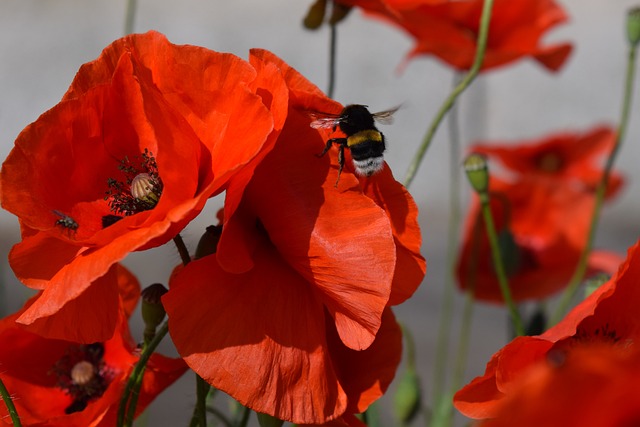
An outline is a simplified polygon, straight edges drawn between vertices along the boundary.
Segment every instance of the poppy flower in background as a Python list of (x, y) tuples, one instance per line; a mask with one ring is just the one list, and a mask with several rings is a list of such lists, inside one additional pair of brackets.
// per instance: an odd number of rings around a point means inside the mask
[[(278, 112), (270, 111), (250, 86), (256, 74), (250, 64), (234, 55), (214, 52), (200, 47), (172, 45), (162, 34), (151, 32), (122, 38), (109, 45), (96, 60), (82, 66), (62, 101), (21, 132), (0, 173), (0, 195), (3, 207), (19, 217), (23, 238), (10, 252), (9, 261), (17, 277), (28, 286), (44, 292), (17, 320), (39, 334), (52, 334), (45, 321), (88, 292), (97, 300), (116, 301), (112, 288), (93, 285), (130, 252), (158, 246), (170, 240), (198, 214), (208, 198), (223, 191), (230, 178), (249, 163), (275, 135), (274, 128)], [(104, 340), (113, 334), (114, 321), (106, 322), (90, 313), (90, 308), (75, 304), (82, 322), (76, 323), (77, 328), (56, 331), (52, 336), (86, 343)], [(112, 304), (109, 319), (117, 317)]]
[(640, 393), (638, 393), (640, 381), (640, 351), (626, 349), (620, 346), (597, 346), (591, 345), (572, 350), (558, 363), (538, 363), (511, 392), (495, 418), (481, 423), (482, 427), (536, 427), (540, 426), (559, 427), (572, 426), (595, 427), (607, 426), (614, 427), (630, 427), (640, 425)]
[[(538, 140), (520, 142), (516, 145), (509, 143), (474, 144), (471, 151), (483, 154), (489, 158), (498, 160), (515, 179), (522, 180), (553, 181), (554, 185), (562, 184), (571, 187), (577, 191), (594, 191), (603, 176), (603, 167), (596, 163), (605, 158), (614, 147), (616, 135), (615, 130), (607, 126), (599, 126), (583, 132), (568, 132), (552, 134)], [(616, 173), (612, 173), (608, 184), (607, 197), (613, 197), (621, 187), (623, 183), (622, 177)]]
[[(543, 299), (561, 290), (570, 280), (586, 242), (595, 200), (594, 195), (574, 191), (561, 185), (555, 186), (552, 182), (542, 183), (530, 180), (512, 183), (492, 178), (490, 184), (490, 207), (498, 236), (509, 284), (514, 301)], [(474, 196), (467, 219), (456, 270), (459, 286), (463, 289), (473, 289), (475, 298), (485, 301), (503, 303), (503, 298), (494, 269), (490, 246), (479, 202)], [(594, 252), (589, 259), (588, 275), (598, 272), (611, 263), (603, 262), (604, 253)]]
[[(616, 381), (622, 381), (617, 372), (612, 370), (612, 377), (605, 381), (598, 381), (592, 376), (599, 374), (592, 369), (607, 369), (616, 364), (616, 358), (622, 358), (626, 366), (633, 365), (628, 374), (633, 375), (638, 369), (638, 348), (636, 344), (640, 338), (640, 319), (637, 315), (637, 307), (640, 300), (640, 289), (637, 285), (640, 279), (640, 241), (628, 250), (627, 259), (620, 266), (616, 274), (567, 314), (563, 320), (539, 336), (518, 337), (495, 354), (489, 362), (484, 375), (475, 379), (456, 393), (454, 400), (455, 407), (466, 416), (477, 419), (494, 418), (500, 414), (504, 405), (508, 414), (513, 414), (512, 406), (505, 406), (512, 397), (517, 402), (527, 391), (521, 388), (527, 384), (537, 384), (530, 390), (531, 396), (542, 387), (547, 387), (557, 374), (558, 382), (575, 370), (585, 369), (589, 376), (576, 383), (563, 383), (560, 391), (573, 394), (572, 405), (563, 409), (567, 412), (562, 419), (569, 419), (574, 411), (598, 410), (589, 406), (590, 400), (580, 386), (585, 383), (588, 389), (603, 387), (602, 392), (612, 389)], [(609, 353), (619, 353), (605, 356), (615, 358), (604, 361), (584, 360), (584, 365), (576, 362), (585, 351), (592, 351), (592, 346), (610, 347)], [(556, 392), (545, 395), (544, 399), (556, 400)], [(550, 363), (561, 365), (555, 368), (546, 366)], [(627, 425), (623, 424), (590, 424), (585, 425)], [(567, 423), (563, 425), (583, 425), (579, 423)], [(601, 395), (601, 400), (613, 397)], [(567, 360), (567, 367), (562, 366), (563, 360)], [(562, 402), (569, 398), (563, 393)], [(537, 425), (552, 425), (545, 422)], [(550, 418), (557, 414), (549, 413)], [(558, 369), (556, 373), (548, 371)]]
[[(470, 150), (485, 155), (490, 160), (496, 159), (504, 166), (504, 170), (493, 173), (490, 189), (491, 197), (491, 209), (501, 240), (509, 282), (515, 301), (545, 298), (562, 289), (569, 281), (586, 244), (595, 202), (595, 190), (604, 172), (598, 163), (615, 145), (615, 132), (610, 128), (601, 126), (582, 133), (558, 133), (533, 141), (515, 144), (476, 144)], [(459, 284), (464, 289), (473, 288), (478, 299), (502, 303), (503, 298), (495, 273), (479, 201), (474, 197), (469, 213), (457, 270)], [(590, 254), (588, 275), (598, 272), (611, 263), (605, 261), (606, 253), (597, 252)], [(621, 176), (614, 172), (610, 175), (606, 197), (610, 199), (617, 194), (623, 183)]]
[[(127, 319), (140, 294), (139, 283), (127, 270), (117, 265), (117, 288), (122, 292), (117, 325), (113, 337), (105, 341), (88, 344), (80, 344), (67, 341), (42, 337), (25, 330), (14, 322), (38, 297), (31, 298), (20, 311), (0, 320), (0, 360), (2, 381), (10, 392), (23, 425), (33, 425), (55, 427), (115, 426), (118, 408), (125, 385), (139, 357), (139, 350), (129, 332)], [(140, 414), (155, 397), (184, 373), (188, 366), (180, 359), (172, 359), (154, 353), (146, 367), (137, 407), (136, 415)], [(0, 424), (12, 424), (5, 405), (0, 405)], [(101, 305), (93, 301), (91, 307)]]
[[(423, 54), (433, 55), (449, 65), (459, 70), (467, 70), (471, 68), (475, 57), (480, 20), (483, 4), (483, 0), (460, 0), (454, 1), (432, 0), (339, 0), (340, 4), (359, 7), (372, 16), (400, 27), (415, 39), (415, 45), (407, 57), (407, 61)], [(546, 45), (541, 45), (541, 39), (552, 28), (567, 21), (567, 16), (562, 8), (553, 0), (495, 0), (493, 7), (485, 56), (481, 69), (483, 71), (502, 66), (525, 57), (531, 57), (550, 71), (557, 71), (563, 66), (572, 50), (571, 43), (561, 43)]]
[(257, 92), (277, 102), (270, 94), (273, 87), (286, 86), (288, 113), (277, 141), (263, 158), (253, 160), (258, 164), (244, 191), (237, 191), (234, 181), (243, 175), (231, 178), (226, 195), (223, 229), (216, 253), (194, 261), (177, 271), (163, 300), (169, 319), (169, 330), (178, 351), (199, 376), (253, 410), (299, 424), (354, 423), (353, 413), (360, 413), (384, 393), (392, 379), (401, 356), (401, 332), (389, 307), (410, 297), (424, 277), (426, 265), (419, 252), (421, 241), (416, 205), (404, 187), (394, 180), (388, 167), (370, 178), (358, 178), (348, 161), (337, 188), (338, 163), (336, 150), (331, 150), (328, 157), (317, 158), (329, 135), (324, 131), (311, 128), (309, 111), (339, 113), (343, 107), (329, 99), (295, 70), (268, 51), (252, 50), (249, 57), (261, 83)]

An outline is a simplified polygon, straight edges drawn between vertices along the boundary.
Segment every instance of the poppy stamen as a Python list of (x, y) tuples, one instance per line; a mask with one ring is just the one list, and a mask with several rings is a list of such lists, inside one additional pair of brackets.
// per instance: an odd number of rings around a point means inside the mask
[(74, 400), (64, 411), (68, 414), (84, 410), (88, 403), (102, 396), (114, 377), (114, 371), (107, 367), (103, 359), (104, 351), (104, 346), (99, 343), (88, 345), (73, 346), (68, 349), (63, 357), (59, 359), (49, 372), (57, 376), (57, 386), (66, 392)]
[(558, 172), (564, 167), (564, 163), (562, 158), (556, 153), (546, 153), (539, 157), (537, 161), (537, 168), (541, 171), (552, 173)]
[(118, 167), (120, 171), (125, 174), (125, 181), (119, 181), (113, 178), (109, 178), (107, 183), (109, 188), (106, 194), (105, 198), (108, 202), (112, 212), (118, 215), (129, 216), (144, 211), (153, 209), (157, 204), (162, 194), (163, 185), (158, 172), (157, 164), (155, 158), (151, 152), (146, 149), (141, 155), (138, 166), (135, 166), (126, 156)]

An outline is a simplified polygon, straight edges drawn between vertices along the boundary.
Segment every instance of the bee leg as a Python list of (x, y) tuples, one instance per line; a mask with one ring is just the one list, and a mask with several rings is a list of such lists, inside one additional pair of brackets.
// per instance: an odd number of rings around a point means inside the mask
[(338, 160), (339, 166), (337, 179), (335, 183), (335, 187), (337, 187), (339, 182), (341, 173), (343, 169), (345, 161), (344, 156), (344, 145), (340, 145), (338, 149)]
[(334, 143), (334, 139), (329, 139), (326, 144), (325, 147), (321, 153), (315, 155), (318, 157), (321, 157), (325, 155)]

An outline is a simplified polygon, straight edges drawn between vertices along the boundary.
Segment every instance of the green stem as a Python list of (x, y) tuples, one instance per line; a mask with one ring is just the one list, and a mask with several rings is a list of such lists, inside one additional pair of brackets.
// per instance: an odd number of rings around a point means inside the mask
[(327, 97), (333, 98), (334, 94), (335, 84), (336, 57), (337, 34), (336, 24), (330, 24), (330, 41), (329, 64), (328, 86), (327, 93)]
[[(459, 167), (460, 155), (460, 147), (458, 113), (458, 109), (454, 106), (449, 117), (450, 129), (450, 152), (449, 156), (450, 166), (449, 216), (447, 237), (446, 271), (442, 303), (442, 309), (439, 321), (439, 329), (436, 344), (436, 351), (433, 376), (433, 396), (437, 399), (444, 391), (445, 376), (448, 353), (450, 333), (453, 315), (454, 287), (454, 272), (461, 214), (460, 203), (460, 171)], [(458, 84), (460, 76), (457, 72), (454, 79), (454, 86)]]
[(473, 288), (465, 292), (465, 303), (464, 307), (458, 348), (452, 385), (452, 390), (457, 391), (460, 387), (463, 380), (468, 357), (468, 351), (471, 332), (474, 305), (475, 301)]
[(423, 141), (410, 165), (404, 180), (404, 186), (409, 187), (414, 178), (438, 128), (447, 112), (452, 108), (459, 95), (469, 87), (480, 71), (486, 49), (493, 2), (493, 0), (485, 0), (483, 6), (477, 42), (477, 48), (475, 58), (471, 68), (467, 74), (444, 102), (428, 129)]
[(125, 19), (124, 34), (127, 35), (133, 33), (134, 27), (134, 23), (137, 6), (137, 0), (128, 0), (127, 3), (126, 14)]
[(187, 248), (180, 234), (177, 234), (174, 238), (173, 240), (176, 246), (182, 261), (185, 266), (191, 261), (191, 257)]
[(21, 427), (22, 425), (18, 414), (16, 408), (10, 395), (4, 384), (0, 378), (0, 395), (6, 406), (13, 425), (15, 427)]
[(569, 282), (551, 319), (550, 325), (556, 324), (564, 315), (567, 311), (572, 300), (575, 295), (587, 269), (589, 256), (594, 242), (601, 209), (613, 166), (623, 140), (626, 134), (630, 114), (635, 72), (636, 45), (632, 45), (629, 50), (625, 82), (621, 119), (618, 128), (616, 139), (613, 147), (606, 161), (604, 172), (596, 190), (595, 203), (591, 222), (586, 244), (581, 254), (576, 268), (572, 277)]
[(231, 427), (234, 425), (233, 424), (229, 418), (227, 418), (225, 414), (217, 409), (217, 408), (211, 406), (207, 406), (206, 410), (217, 418), (227, 427)]
[(506, 305), (509, 311), (513, 326), (515, 331), (518, 336), (524, 335), (525, 331), (523, 323), (519, 313), (513, 301), (508, 283), (500, 250), (492, 214), (490, 209), (489, 196), (487, 192), (479, 193), (483, 217), (488, 238), (490, 243), (493, 262), (499, 285)]
[(206, 403), (207, 396), (210, 388), (210, 385), (196, 373), (196, 390), (197, 398), (196, 403), (192, 417), (190, 427), (194, 427), (198, 426), (202, 427), (206, 427), (207, 423), (207, 419), (206, 414), (207, 410)]
[[(168, 332), (168, 320), (159, 328), (154, 338), (142, 352), (138, 361), (132, 373), (129, 378), (124, 390), (119, 407), (117, 417), (117, 427), (127, 426), (131, 426), (132, 420), (127, 420), (127, 424), (125, 424), (125, 414), (127, 411), (127, 405), (135, 385), (138, 381), (142, 382), (142, 377), (148, 361), (151, 356), (164, 337)], [(133, 396), (131, 396), (132, 402), (131, 406), (134, 406), (134, 413), (135, 411), (135, 405), (133, 405)]]
[(242, 418), (235, 424), (239, 427), (246, 427), (248, 423), (250, 414), (251, 414), (251, 410), (247, 407), (243, 407)]

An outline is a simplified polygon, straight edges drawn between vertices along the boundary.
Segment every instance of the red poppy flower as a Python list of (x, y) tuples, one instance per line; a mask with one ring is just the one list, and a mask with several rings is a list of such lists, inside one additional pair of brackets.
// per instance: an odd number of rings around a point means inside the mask
[[(540, 299), (555, 293), (567, 284), (571, 277), (586, 243), (595, 201), (595, 189), (603, 174), (603, 169), (596, 162), (612, 149), (615, 142), (614, 131), (606, 127), (598, 127), (584, 133), (561, 133), (523, 144), (481, 144), (472, 146), (472, 151), (486, 155), (490, 160), (496, 158), (505, 166), (505, 171), (494, 173), (493, 177), (503, 175), (508, 181), (496, 178), (491, 181), (491, 209), (502, 244), (502, 251), (514, 300)], [(489, 244), (478, 200), (474, 199), (469, 215), (457, 270), (460, 286), (464, 288), (474, 288), (476, 297), (483, 300), (502, 302), (502, 295), (494, 270)], [(607, 196), (612, 197), (623, 184), (620, 175), (613, 173), (609, 182)], [(590, 273), (596, 272), (603, 266), (601, 253), (594, 253), (590, 258)]]
[[(113, 289), (102, 286), (89, 287), (130, 252), (160, 245), (170, 240), (198, 214), (208, 198), (223, 191), (230, 178), (244, 167), (244, 174), (251, 174), (249, 163), (275, 135), (276, 112), (269, 111), (262, 98), (250, 88), (256, 74), (250, 64), (230, 54), (218, 53), (200, 47), (172, 45), (158, 32), (121, 38), (105, 49), (98, 59), (82, 66), (62, 101), (21, 132), (0, 173), (0, 195), (3, 207), (19, 217), (22, 228), (22, 240), (10, 253), (10, 263), (18, 278), (29, 287), (44, 290), (39, 299), (17, 319), (44, 334), (50, 333), (42, 319), (52, 316), (87, 292), (92, 292), (94, 300), (114, 301)], [(73, 315), (83, 319), (67, 338), (88, 343), (107, 339), (113, 332), (113, 322), (104, 323), (86, 309)]]
[[(640, 242), (637, 242), (629, 251), (626, 259), (614, 276), (573, 309), (562, 321), (541, 335), (532, 337), (518, 337), (495, 354), (488, 364), (484, 375), (475, 379), (455, 394), (454, 403), (457, 409), (465, 415), (472, 418), (492, 418), (498, 415), (501, 407), (522, 381), (528, 381), (529, 375), (538, 364), (561, 360), (577, 349), (584, 346), (601, 345), (617, 347), (635, 352), (640, 351), (635, 344), (640, 338), (640, 319), (637, 315), (637, 305), (640, 298), (640, 287), (636, 286), (640, 278)], [(575, 392), (579, 397), (580, 391), (576, 388)], [(555, 394), (545, 398), (554, 399)], [(568, 423), (564, 425), (580, 425)]]
[[(459, 70), (468, 70), (473, 63), (477, 47), (476, 43), (483, 4), (483, 0), (460, 0), (454, 1), (432, 0), (339, 0), (343, 4), (360, 7), (371, 15), (392, 23), (409, 33), (415, 40), (416, 44), (407, 59), (424, 54), (434, 55), (446, 63)], [(486, 70), (507, 64), (525, 57), (531, 57), (551, 71), (558, 71), (565, 62), (572, 49), (571, 43), (563, 43), (541, 46), (541, 40), (545, 33), (553, 27), (566, 21), (567, 17), (562, 8), (553, 0), (495, 0), (490, 24), (486, 54), (481, 69)]]
[[(131, 290), (136, 289), (139, 296), (139, 286), (135, 278), (122, 267), (117, 266), (119, 287), (125, 300), (121, 300), (116, 331), (111, 339), (90, 344), (79, 344), (67, 341), (42, 337), (24, 330), (15, 321), (38, 297), (30, 299), (20, 311), (0, 320), (0, 376), (10, 392), (23, 425), (57, 427), (115, 426), (118, 407), (126, 383), (139, 356), (135, 343), (130, 334), (127, 323), (128, 312), (135, 303)], [(183, 374), (187, 367), (181, 359), (171, 359), (155, 353), (147, 364), (137, 408), (137, 415), (162, 391)], [(12, 424), (4, 405), (0, 405), (0, 423)], [(100, 306), (94, 299), (90, 307)]]
[[(616, 134), (614, 130), (607, 126), (599, 126), (584, 132), (568, 132), (552, 134), (539, 140), (520, 142), (516, 145), (508, 143), (475, 144), (471, 151), (484, 154), (491, 159), (497, 159), (515, 179), (550, 180), (555, 185), (561, 184), (569, 186), (578, 191), (591, 191), (595, 189), (602, 177), (603, 171), (602, 166), (596, 163), (610, 153), (615, 143)], [(620, 174), (613, 173), (610, 178), (607, 196), (612, 196), (621, 188), (622, 180)]]
[(540, 426), (557, 427), (573, 426), (596, 427), (606, 426), (617, 427), (632, 427), (640, 424), (640, 394), (637, 387), (640, 382), (640, 351), (636, 348), (631, 350), (620, 346), (589, 345), (577, 348), (564, 355), (561, 361), (537, 363), (510, 393), (495, 417), (480, 424), (484, 427), (536, 427)]
[(193, 261), (174, 275), (163, 301), (169, 317), (170, 333), (179, 352), (201, 377), (256, 411), (300, 424), (320, 424), (363, 411), (388, 388), (400, 359), (401, 333), (389, 307), (409, 297), (424, 277), (425, 263), (419, 253), (420, 241), (416, 206), (406, 190), (394, 180), (388, 168), (370, 178), (358, 178), (348, 163), (336, 188), (338, 165), (335, 149), (328, 156), (317, 158), (329, 135), (310, 127), (311, 118), (305, 110), (338, 113), (342, 107), (328, 99), (297, 72), (271, 53), (254, 49), (249, 57), (261, 83), (257, 92), (279, 103), (276, 96), (270, 97), (272, 85), (288, 87), (288, 114), (280, 135), (270, 152), (260, 160), (245, 190), (237, 193), (233, 177), (227, 191), (222, 234), (215, 254)]
[[(515, 301), (545, 298), (562, 289), (570, 280), (585, 244), (595, 201), (594, 195), (575, 191), (561, 185), (556, 186), (551, 182), (543, 183), (530, 180), (511, 183), (492, 178), (490, 186), (490, 207), (498, 236), (510, 288)], [(457, 267), (458, 285), (464, 289), (474, 289), (474, 295), (477, 299), (494, 302), (502, 302), (503, 298), (494, 269), (490, 246), (479, 203), (475, 196), (469, 213)], [(602, 262), (602, 253), (594, 253), (590, 258), (590, 275), (608, 264)]]

